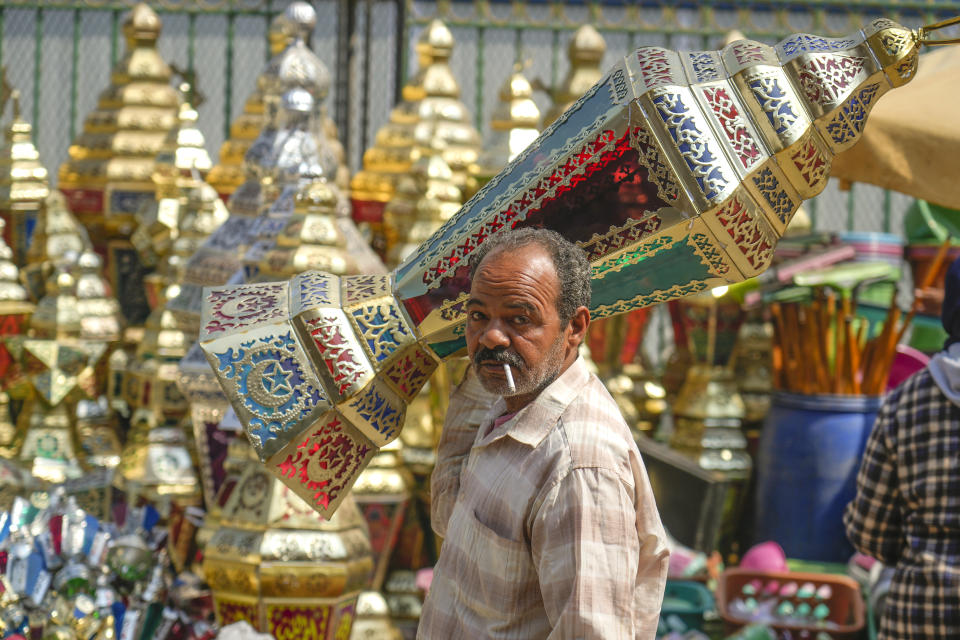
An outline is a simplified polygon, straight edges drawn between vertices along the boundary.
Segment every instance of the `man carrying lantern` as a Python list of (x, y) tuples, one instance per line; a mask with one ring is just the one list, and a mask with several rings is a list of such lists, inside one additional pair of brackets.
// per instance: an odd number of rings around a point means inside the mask
[(490, 241), (472, 260), (466, 336), (472, 369), (451, 400), (432, 483), (432, 526), (445, 540), (421, 618), (420, 638), (654, 638), (667, 572), (666, 539), (640, 453), (612, 398), (578, 355), (589, 321), (590, 269), (583, 251), (552, 231), (525, 229)]

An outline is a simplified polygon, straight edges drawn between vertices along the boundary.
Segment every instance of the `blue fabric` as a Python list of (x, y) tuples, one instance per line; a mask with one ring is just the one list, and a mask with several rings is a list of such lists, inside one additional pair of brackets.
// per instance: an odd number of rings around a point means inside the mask
[(944, 329), (948, 335), (944, 348), (960, 341), (960, 257), (949, 266), (945, 277), (944, 286), (944, 297), (941, 310), (941, 321)]
[(960, 408), (944, 395), (927, 368), (913, 376), (886, 396), (866, 446), (857, 480), (857, 495), (847, 508), (844, 519), (848, 537), (857, 549), (895, 568), (880, 628), (879, 640), (943, 639), (960, 637)]

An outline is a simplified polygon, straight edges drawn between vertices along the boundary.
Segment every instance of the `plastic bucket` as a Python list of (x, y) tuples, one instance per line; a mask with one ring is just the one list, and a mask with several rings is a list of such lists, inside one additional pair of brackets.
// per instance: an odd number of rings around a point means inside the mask
[(845, 535), (842, 518), (845, 507), (854, 498), (856, 477), (866, 442), (881, 402), (880, 396), (805, 395), (779, 392), (772, 395), (771, 409), (764, 424), (755, 465), (757, 470), (754, 536), (756, 542), (771, 540), (778, 542), (790, 558), (830, 562), (845, 562), (854, 551)]

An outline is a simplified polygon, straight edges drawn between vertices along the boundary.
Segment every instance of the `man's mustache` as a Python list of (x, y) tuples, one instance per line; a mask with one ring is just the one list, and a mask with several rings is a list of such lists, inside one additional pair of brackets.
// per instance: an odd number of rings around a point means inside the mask
[(473, 358), (474, 365), (479, 366), (485, 362), (496, 362), (510, 365), (519, 369), (525, 366), (524, 360), (517, 354), (507, 351), (505, 347), (499, 347), (495, 349), (490, 349), (482, 346), (475, 354)]

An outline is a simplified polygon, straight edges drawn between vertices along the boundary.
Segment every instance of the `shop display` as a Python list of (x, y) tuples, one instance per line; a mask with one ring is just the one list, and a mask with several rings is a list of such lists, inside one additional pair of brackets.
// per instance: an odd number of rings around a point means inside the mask
[[(897, 234), (833, 229), (825, 198), (801, 214), (799, 206), (825, 189), (834, 159), (857, 144), (874, 103), (915, 78), (931, 29), (913, 31), (883, 17), (842, 38), (796, 33), (772, 45), (731, 36), (720, 50), (690, 52), (645, 45), (603, 67), (608, 47), (648, 42), (646, 30), (558, 21), (552, 28), (555, 87), (528, 78), (534, 36), (492, 56), (494, 31), (459, 40), (475, 24), (443, 7), (441, 19), (400, 14), (415, 59), (382, 89), (399, 95), (349, 121), (344, 140), (352, 146), (377, 131), (356, 175), (326, 105), (334, 88), (338, 115), (356, 102), (352, 73), (408, 63), (403, 53), (366, 61), (342, 28), (332, 37), (326, 7), (299, 2), (215, 17), (229, 24), (230, 48), (255, 29), (268, 40), (253, 70), (229, 60), (222, 80), (204, 64), (203, 87), (225, 85), (223, 106), (207, 112), (193, 66), (206, 49), (192, 47), (207, 10), (189, 14), (190, 46), (181, 70), (179, 42), (161, 42), (162, 18), (144, 2), (114, 16), (116, 41), (109, 81), (87, 117), (70, 115), (75, 137), (53, 183), (39, 158), (51, 130), (22, 118), (20, 95), (3, 71), (0, 106), (11, 107), (0, 152), (0, 639), (201, 640), (268, 634), (276, 639), (413, 639), (442, 541), (431, 528), (431, 478), (450, 390), (463, 379), (470, 262), (491, 237), (525, 227), (553, 229), (582, 248), (592, 268), (591, 326), (581, 353), (616, 401), (641, 453), (674, 556), (667, 588), (657, 637), (697, 640), (724, 632), (738, 638), (853, 638), (864, 629), (864, 613), (857, 585), (826, 573), (852, 554), (841, 525), (867, 435), (884, 392), (928, 361), (905, 343), (940, 344), (922, 325), (941, 308), (939, 279), (956, 252), (952, 212), (919, 201), (907, 215), (909, 246)], [(204, 136), (233, 119), (214, 165)], [(367, 12), (365, 27), (378, 57), (383, 14)], [(914, 269), (913, 305), (904, 306), (904, 253)], [(461, 57), (477, 54), (476, 75), (464, 74)], [(23, 94), (35, 117), (50, 110)], [(467, 104), (492, 111), (475, 120)], [(43, 91), (38, 67), (32, 99)]]

